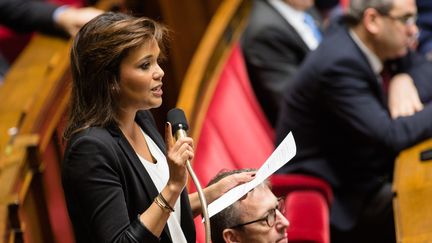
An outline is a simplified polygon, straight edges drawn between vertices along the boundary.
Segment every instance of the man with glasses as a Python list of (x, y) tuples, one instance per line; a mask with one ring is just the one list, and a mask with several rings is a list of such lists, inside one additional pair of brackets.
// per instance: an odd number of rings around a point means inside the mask
[[(284, 200), (276, 198), (269, 187), (268, 182), (263, 182), (248, 193), (236, 202), (215, 215), (210, 219), (211, 225), (211, 237), (213, 243), (236, 242), (243, 243), (248, 243), (255, 242), (259, 243), (272, 242), (284, 243), (288, 242), (286, 230), (289, 224), (288, 220), (284, 217)], [(235, 170), (218, 174), (209, 184), (213, 184), (225, 177), (229, 175), (252, 170)]]
[(282, 168), (278, 173), (304, 173), (321, 177), (331, 184), (335, 196), (330, 213), (332, 243), (362, 243), (366, 242), (391, 243), (396, 242), (392, 206), (393, 194), (391, 188), (394, 161), (399, 152), (432, 136), (432, 65), (410, 50), (418, 34), (418, 29), (415, 23), (417, 12), (415, 0), (351, 0), (346, 19), (346, 25), (326, 36), (317, 49), (308, 56), (293, 80), (293, 85), (286, 90), (277, 126), (277, 141), (281, 141), (290, 130), (294, 133), (298, 150), (293, 160)]

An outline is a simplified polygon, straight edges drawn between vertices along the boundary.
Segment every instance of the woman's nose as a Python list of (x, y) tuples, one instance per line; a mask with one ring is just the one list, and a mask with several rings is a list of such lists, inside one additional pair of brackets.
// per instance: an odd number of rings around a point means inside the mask
[(157, 65), (156, 69), (153, 73), (153, 79), (156, 80), (161, 80), (164, 75), (164, 72), (162, 68), (158, 65)]

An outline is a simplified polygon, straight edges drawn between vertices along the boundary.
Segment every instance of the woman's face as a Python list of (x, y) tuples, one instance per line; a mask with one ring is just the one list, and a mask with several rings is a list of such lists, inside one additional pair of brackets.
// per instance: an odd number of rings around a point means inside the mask
[(152, 40), (137, 48), (131, 49), (126, 57), (122, 61), (120, 64), (119, 101), (120, 107), (127, 110), (131, 109), (136, 110), (155, 108), (159, 107), (162, 103), (162, 77), (164, 76), (164, 72), (158, 64), (158, 60), (160, 52), (159, 46), (155, 40)]

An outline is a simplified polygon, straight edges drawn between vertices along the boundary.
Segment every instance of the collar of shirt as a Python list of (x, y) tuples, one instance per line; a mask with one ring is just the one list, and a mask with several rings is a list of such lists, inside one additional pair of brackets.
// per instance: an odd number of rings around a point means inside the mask
[(289, 24), (291, 24), (309, 48), (310, 50), (314, 50), (318, 46), (319, 42), (318, 42), (309, 26), (304, 22), (305, 14), (303, 11), (296, 10), (286, 3), (281, 0), (268, 0), (269, 4), (271, 4), (281, 15)]
[(349, 33), (353, 40), (360, 49), (364, 54), (366, 57), (369, 63), (372, 68), (373, 72), (378, 76), (379, 76), (383, 68), (383, 64), (377, 56), (364, 44), (355, 32), (351, 29), (350, 28)]

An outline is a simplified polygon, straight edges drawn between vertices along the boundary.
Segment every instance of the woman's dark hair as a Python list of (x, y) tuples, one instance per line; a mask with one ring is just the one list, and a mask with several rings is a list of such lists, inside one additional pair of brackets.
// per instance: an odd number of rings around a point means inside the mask
[(72, 93), (70, 101), (69, 119), (64, 134), (64, 139), (70, 139), (71, 135), (88, 127), (95, 126), (105, 127), (110, 124), (117, 123), (115, 112), (118, 109), (116, 99), (119, 89), (119, 69), (121, 61), (127, 56), (130, 51), (141, 46), (146, 43), (154, 40), (158, 43), (162, 54), (167, 40), (167, 29), (162, 25), (148, 18), (140, 17), (135, 17), (121, 13), (107, 12), (93, 19), (83, 26), (75, 38), (72, 46), (70, 55), (71, 61), (71, 68), (73, 80), (72, 87)]

